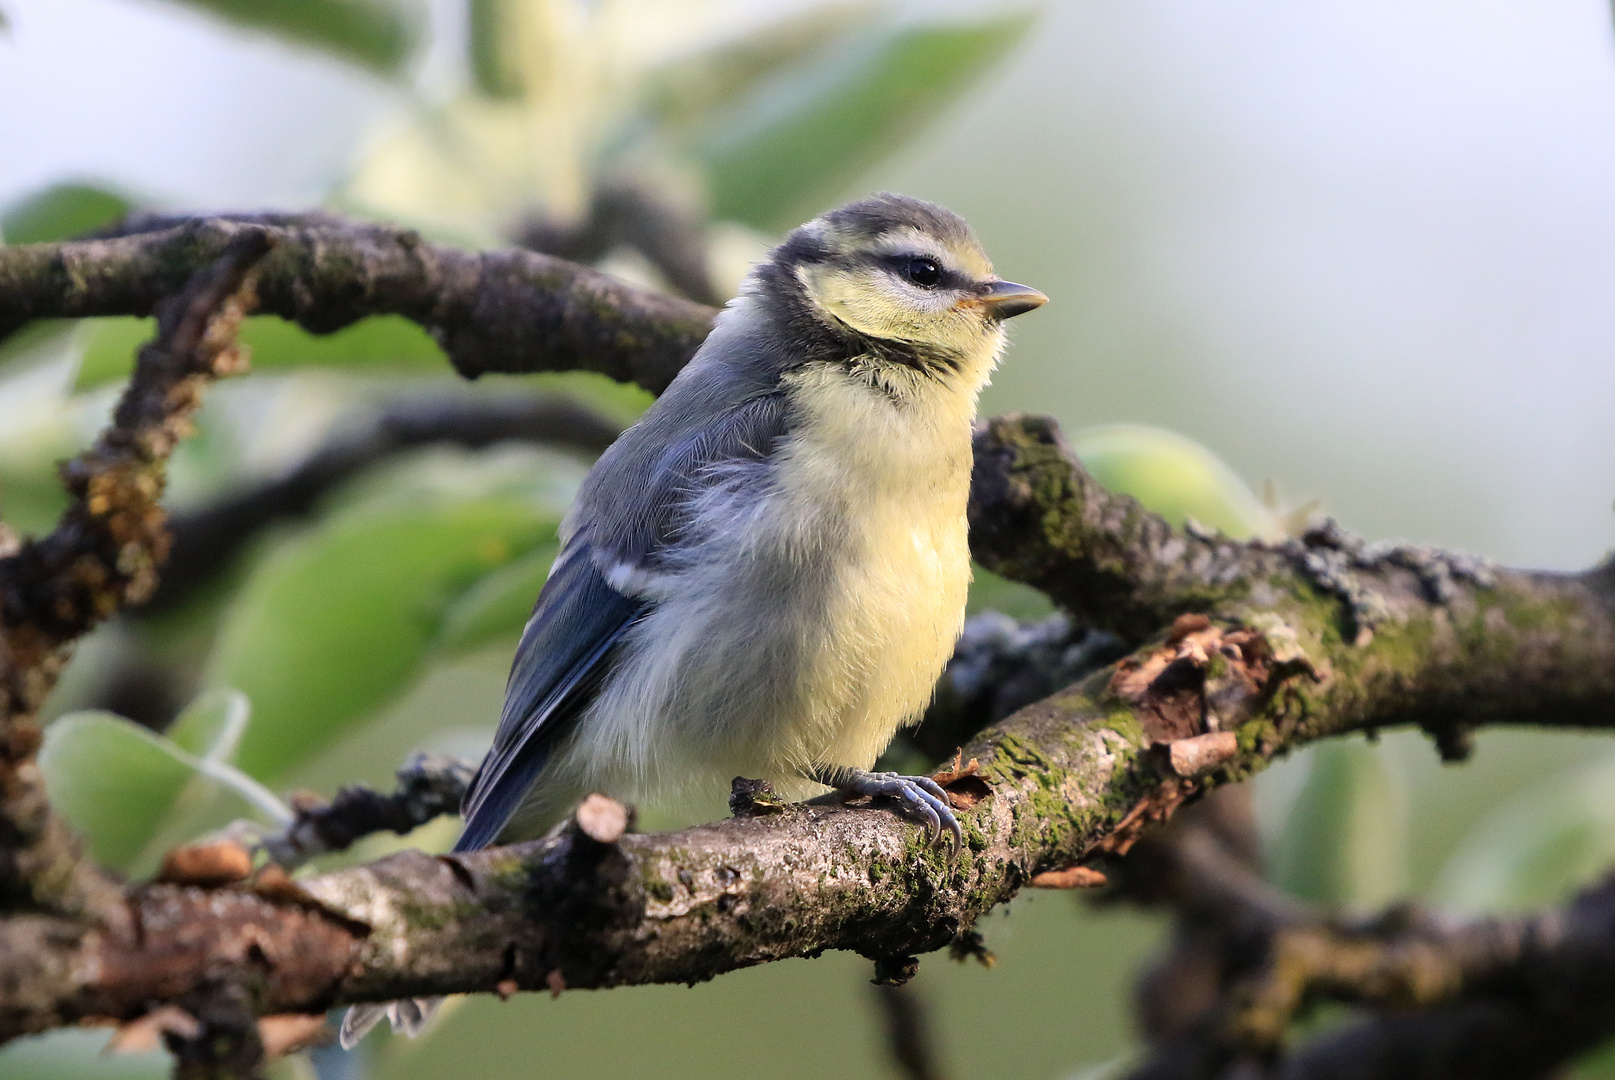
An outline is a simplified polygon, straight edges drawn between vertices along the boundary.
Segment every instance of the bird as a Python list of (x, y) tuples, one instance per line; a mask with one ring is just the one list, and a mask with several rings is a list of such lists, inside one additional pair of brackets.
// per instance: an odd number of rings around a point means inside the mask
[[(871, 771), (897, 730), (920, 719), (961, 632), (971, 576), (966, 516), (977, 400), (1005, 351), (1005, 320), (1046, 304), (1043, 292), (1001, 279), (965, 220), (938, 204), (886, 191), (830, 211), (790, 232), (748, 275), (698, 351), (651, 407), (609, 447), (590, 471), (560, 529), (561, 547), (516, 649), (497, 733), (464, 798), (458, 852), (540, 835), (592, 791), (640, 802), (741, 776), (768, 780), (779, 794), (799, 799), (825, 787), (856, 796), (882, 796), (958, 850), (962, 831), (944, 792), (931, 778)], [(411, 1033), (431, 1012), (432, 998), (350, 1009), (341, 1038), (349, 1046), (385, 1015)]]

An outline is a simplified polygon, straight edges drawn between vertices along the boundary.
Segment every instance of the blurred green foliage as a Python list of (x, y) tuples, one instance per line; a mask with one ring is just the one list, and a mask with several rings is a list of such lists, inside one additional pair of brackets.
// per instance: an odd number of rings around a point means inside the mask
[(103, 1050), (111, 1033), (107, 1030), (65, 1029), (38, 1036), (15, 1040), (0, 1051), (0, 1080), (168, 1080), (172, 1075), (172, 1057), (164, 1050), (156, 1049), (136, 1054), (106, 1054)]
[[(410, 455), (332, 494), (305, 524), (264, 535), (221, 589), (169, 619), (201, 642), (186, 674), (204, 691), (162, 734), (102, 711), (71, 711), (50, 726), (41, 760), (51, 795), (103, 862), (137, 876), (151, 872), (163, 848), (243, 817), (269, 824), (287, 812), (263, 784), (382, 782), (408, 752), (427, 744), (475, 754), (492, 730), (509, 655), (556, 551), (555, 530), (581, 466), (558, 456), (506, 449)], [(567, 0), (468, 0), (464, 90), (443, 100), (420, 97), (396, 132), (373, 139), (331, 201), (491, 245), (524, 214), (576, 215), (612, 170), (636, 170), (749, 228), (776, 232), (817, 211), (973, 87), (1026, 35), (1033, 18), (1022, 10), (961, 19), (909, 18), (876, 4), (819, 5), (738, 28), (716, 22), (667, 50), (653, 39), (707, 17), (697, 2), (635, 7), (638, 20)], [(1262, 777), (1269, 876), (1296, 895), (1321, 902), (1373, 907), (1418, 890), (1454, 908), (1503, 911), (1559, 901), (1615, 861), (1615, 761), (1561, 739), (1483, 732), (1476, 764), (1435, 773), (1417, 737), (1318, 745)], [(464, 1006), (423, 1042), (377, 1039), (376, 1077), (530, 1076), (537, 1044), (562, 1075), (631, 1075), (688, 1060), (691, 1073), (883, 1076), (861, 960), (831, 957), (745, 972), (693, 990), (658, 988)], [(1073, 912), (1065, 897), (1038, 896), (988, 920), (987, 937), (1004, 962), (993, 973), (926, 960), (919, 985), (938, 1002), (943, 1053), (958, 1074), (1046, 1076), (1126, 1048), (1126, 980), (1158, 928), (1140, 917)], [(214, 398), (172, 472), (174, 501), (201, 500), (294, 462), (400, 377), (452, 379), (432, 337), (405, 319), (382, 316), (322, 337), (270, 318), (250, 318), (243, 333), (261, 377)], [(105, 319), (37, 327), (0, 349), (0, 511), (11, 525), (43, 529), (63, 503), (53, 464), (88, 440), (152, 326), (149, 319)], [(1190, 519), (1234, 537), (1277, 536), (1289, 525), (1208, 449), (1172, 431), (1113, 424), (1074, 434), (1073, 449), (1097, 478), (1182, 527)], [(408, 84), (425, 26), (417, 4), (379, 0), (175, 0)], [(133, 205), (114, 185), (54, 184), (0, 212), (6, 243), (72, 237), (115, 221)], [(101, 1035), (69, 1031), (0, 1052), (0, 1078), (166, 1074), (164, 1057), (97, 1058)], [(1050, 610), (1041, 594), (978, 569), (970, 605), (1035, 618)], [(569, 390), (626, 423), (648, 402), (643, 392), (569, 374), (533, 380)], [(321, 415), (289, 435), (263, 420), (297, 413), (300, 399)], [(1615, 1077), (1615, 1052), (1583, 1061), (1578, 1076)], [(155, 639), (148, 623), (117, 631)]]
[[(670, 52), (653, 39), (684, 34), (703, 17), (694, 4), (625, 12), (543, 0), (475, 0), (468, 6), (469, 88), (378, 142), (341, 188), (340, 201), (461, 238), (497, 235), (534, 211), (565, 223), (585, 216), (595, 185), (616, 173), (646, 176), (724, 219), (769, 231), (795, 225), (876, 161), (890, 155), (997, 63), (1025, 34), (1033, 18), (1023, 11), (970, 20), (908, 20), (881, 4), (821, 5), (764, 20), (739, 32), (715, 22), (706, 38)], [(739, 277), (732, 268), (714, 268), (729, 285)]]
[(404, 0), (172, 0), (241, 26), (269, 33), (294, 43), (319, 49), (380, 74), (400, 77), (418, 45), (425, 14), (415, 5)]
[(1305, 759), (1307, 776), (1265, 852), (1270, 879), (1295, 897), (1319, 903), (1347, 905), (1366, 910), (1382, 907), (1408, 894), (1408, 800), (1392, 760), (1361, 739), (1328, 741), (1311, 749)]
[(1606, 750), (1593, 760), (1551, 780), (1533, 785), (1492, 810), (1470, 830), (1435, 884), (1435, 895), (1444, 906), (1467, 911), (1523, 911), (1557, 902), (1570, 892), (1597, 879), (1615, 865), (1615, 756)]
[(1072, 448), (1088, 471), (1108, 489), (1129, 494), (1180, 529), (1190, 519), (1235, 538), (1274, 537), (1280, 529), (1277, 520), (1236, 473), (1207, 448), (1178, 433), (1140, 424), (1113, 424), (1082, 430), (1071, 437)]
[(473, 84), (483, 94), (492, 98), (518, 98), (526, 88), (523, 59), (520, 53), (518, 38), (507, 32), (510, 0), (468, 0), (468, 51)]
[[(558, 517), (549, 509), (518, 499), (487, 498), (431, 504), (369, 507), (342, 513), (280, 548), (255, 568), (222, 620), (216, 650), (207, 670), (210, 683), (240, 687), (250, 696), (261, 720), (248, 734), (240, 750), (241, 765), (254, 775), (277, 779), (329, 746), (350, 724), (366, 718), (417, 676), (456, 599), (487, 575), (553, 538)], [(510, 620), (518, 630), (527, 613), (518, 610)]]
[(867, 43), (843, 47), (839, 55), (816, 62), (791, 85), (756, 94), (737, 114), (719, 118), (693, 139), (692, 151), (708, 174), (714, 214), (768, 230), (785, 229), (812, 215), (833, 195), (974, 83), (1022, 38), (1032, 19), (1024, 14), (967, 23), (902, 28)]
[(273, 794), (231, 764), (248, 725), (250, 705), (240, 692), (221, 690), (206, 693), (180, 714), (165, 736), (106, 712), (91, 711), (66, 714), (48, 727), (39, 760), (52, 803), (90, 842), (92, 854), (105, 865), (138, 877), (152, 873), (167, 847), (238, 818), (253, 818), (276, 825), (288, 822), (292, 814)]
[(11, 245), (58, 240), (94, 230), (118, 220), (133, 207), (126, 198), (107, 189), (86, 183), (73, 182), (52, 185), (9, 206), (0, 216), (0, 239)]
[[(256, 316), (245, 319), (240, 338), (251, 349), (250, 360), (254, 370), (266, 372), (299, 367), (332, 367), (360, 372), (371, 370), (392, 375), (417, 373), (442, 374), (448, 364), (445, 355), (432, 337), (417, 324), (401, 316), (372, 316), (328, 335), (314, 335), (292, 323), (270, 316)], [(85, 390), (126, 379), (133, 369), (134, 357), (140, 345), (152, 339), (156, 321), (149, 318), (115, 317), (87, 320), (91, 327), (80, 361), (78, 387)]]

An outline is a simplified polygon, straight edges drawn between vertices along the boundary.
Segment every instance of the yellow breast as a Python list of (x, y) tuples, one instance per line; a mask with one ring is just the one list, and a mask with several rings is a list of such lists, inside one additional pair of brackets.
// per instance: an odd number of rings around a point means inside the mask
[(970, 430), (975, 394), (938, 392), (925, 408), (888, 398), (829, 368), (801, 372), (797, 396), (807, 412), (780, 464), (780, 487), (807, 506), (844, 504), (847, 535), (838, 539), (837, 571), (819, 639), (806, 645), (815, 655), (802, 669), (810, 673), (799, 748), (818, 762), (869, 767), (899, 726), (916, 719), (928, 703), (962, 625), (970, 575), (966, 517), (971, 459)]

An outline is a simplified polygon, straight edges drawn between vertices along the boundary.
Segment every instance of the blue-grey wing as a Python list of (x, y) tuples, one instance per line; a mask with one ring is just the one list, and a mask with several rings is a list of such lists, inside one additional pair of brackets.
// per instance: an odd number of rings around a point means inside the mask
[(535, 610), (521, 637), (508, 681), (504, 707), (495, 739), (461, 805), (466, 824), (455, 850), (473, 850), (490, 845), (513, 816), (542, 769), (556, 741), (594, 697), (608, 670), (613, 647), (647, 605), (613, 590), (600, 575), (586, 545), (576, 545), (563, 554), (541, 592)]
[(467, 824), (455, 850), (472, 850), (492, 843), (537, 782), (552, 749), (594, 699), (616, 663), (620, 638), (654, 602), (613, 577), (614, 572), (659, 568), (668, 548), (675, 544), (690, 505), (705, 487), (723, 480), (726, 466), (764, 460), (785, 433), (786, 415), (780, 396), (717, 384), (730, 395), (712, 400), (714, 379), (704, 380), (705, 399), (679, 392), (682, 374), (660, 401), (605, 454), (587, 479), (566, 529), (566, 542), (518, 645), (498, 732), (461, 808)]
[(622, 569), (656, 571), (677, 541), (699, 496), (715, 485), (735, 482), (738, 466), (766, 462), (788, 432), (791, 412), (776, 380), (762, 382), (748, 365), (735, 365), (732, 358), (702, 352), (644, 417), (610, 448), (586, 480), (568, 526), (580, 534), (587, 532), (596, 558), (613, 583), (623, 584)]

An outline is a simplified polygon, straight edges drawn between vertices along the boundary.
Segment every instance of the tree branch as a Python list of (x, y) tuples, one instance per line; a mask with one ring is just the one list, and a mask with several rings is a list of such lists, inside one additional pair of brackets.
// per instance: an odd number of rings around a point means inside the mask
[(171, 553), (158, 588), (142, 609), (150, 612), (178, 606), (225, 568), (256, 533), (271, 523), (305, 516), (333, 488), (390, 456), (425, 445), (446, 444), (478, 448), (515, 440), (571, 447), (596, 456), (619, 435), (621, 427), (581, 405), (555, 395), (522, 395), (468, 400), (438, 396), (389, 403), (374, 416), (350, 425), (288, 472), (203, 507), (173, 515)]
[(321, 855), (346, 849), (364, 836), (383, 831), (403, 835), (443, 815), (456, 814), (477, 768), (473, 762), (443, 755), (422, 753), (414, 755), (397, 773), (398, 787), (392, 794), (383, 794), (360, 784), (342, 787), (331, 802), (309, 798), (293, 799), (295, 819), (283, 832), (257, 837), (257, 843), (282, 869), (292, 869)]
[[(436, 858), (413, 852), (303, 881), (308, 897), (296, 903), (244, 889), (211, 893), (159, 885), (132, 894), (130, 924), (147, 928), (139, 941), (107, 933), (86, 941), (49, 997), (51, 1009), (11, 1015), (5, 1034), (92, 1015), (131, 1016), (206, 973), (248, 980), (262, 1011), (316, 1011), (342, 1002), (459, 992), (699, 981), (738, 967), (835, 948), (860, 952), (888, 972), (903, 972), (913, 955), (948, 945), (1037, 874), (1124, 853), (1149, 825), (1210, 785), (1246, 776), (1279, 754), (1320, 737), (1381, 726), (1497, 722), (1615, 725), (1615, 638), (1607, 573), (1570, 576), (1497, 573), (1493, 586), (1459, 585), (1443, 604), (1432, 601), (1417, 574), (1387, 561), (1354, 572), (1357, 585), (1378, 598), (1389, 614), (1370, 642), (1342, 630), (1351, 619), (1346, 603), (1315, 584), (1300, 560), (1253, 546), (1248, 557), (1268, 573), (1211, 618), (1182, 617), (1171, 632), (1065, 692), (1016, 713), (966, 748), (980, 769), (952, 783), (965, 809), (966, 847), (957, 862), (925, 848), (918, 830), (887, 814), (840, 806), (796, 806), (674, 833), (600, 843), (575, 828), (551, 839), (497, 850)], [(271, 960), (242, 958), (241, 925)], [(151, 932), (154, 926), (184, 927), (183, 947)], [(22, 944), (0, 940), (0, 956), (27, 956)], [(310, 934), (320, 942), (316, 960), (302, 942)]]
[(253, 301), (249, 273), (269, 252), (274, 239), (263, 229), (242, 228), (172, 296), (156, 305), (159, 337), (140, 351), (136, 373), (98, 443), (61, 471), (73, 501), (50, 536), (28, 542), (0, 562), (0, 909), (39, 908), (69, 911), (104, 910), (116, 903), (105, 879), (81, 858), (74, 838), (50, 812), (33, 758), (41, 737), (36, 714), (64, 664), (71, 642), (121, 607), (149, 596), (169, 547), (160, 500), (167, 457), (188, 428), (206, 382), (241, 369), (243, 362), (234, 345), (234, 331)]
[(242, 231), (268, 231), (276, 246), (258, 270), (258, 310), (295, 322), (314, 333), (330, 333), (372, 314), (401, 314), (431, 331), (461, 375), (588, 369), (660, 392), (704, 340), (715, 314), (712, 308), (632, 286), (599, 272), (530, 251), (469, 252), (426, 241), (411, 230), (346, 221), (333, 215), (263, 215), (192, 218), (135, 217), (117, 234), (79, 241), (0, 248), (0, 338), (34, 319), (146, 314), (222, 251)]
[[(1079, 616), (1134, 643), (1132, 654), (992, 726), (963, 751), (979, 763), (948, 776), (967, 834), (959, 859), (927, 849), (914, 826), (860, 807), (751, 803), (746, 816), (667, 835), (619, 835), (594, 816), (534, 844), (435, 858), (413, 851), (292, 884), (272, 874), (222, 889), (160, 884), (131, 890), (91, 934), (63, 915), (24, 914), (0, 922), (0, 1038), (92, 1017), (135, 1018), (159, 1002), (190, 1002), (205, 991), (259, 1013), (318, 1012), (334, 1004), (446, 993), (697, 981), (767, 960), (845, 948), (872, 958), (883, 981), (901, 981), (919, 953), (955, 942), (968, 951), (973, 921), (1038, 876), (1123, 855), (1149, 827), (1215, 784), (1242, 779), (1293, 748), (1323, 737), (1396, 725), (1424, 727), (1447, 755), (1461, 754), (1468, 730), (1485, 722), (1615, 727), (1615, 571), (1560, 575), (1494, 570), (1474, 560), (1410, 547), (1370, 548), (1328, 524), (1277, 546), (1177, 533), (1129, 499), (1104, 492), (1077, 464), (1049, 420), (1005, 417), (981, 428), (971, 509), (973, 551), (986, 565), (1044, 589)], [(663, 386), (701, 337), (711, 311), (653, 296), (533, 254), (465, 255), (377, 227), (262, 218), (281, 246), (262, 264), (260, 291), (267, 309), (327, 330), (373, 311), (399, 311), (435, 328), (464, 373), (580, 366)], [(0, 319), (143, 311), (197, 259), (249, 226), (212, 220), (86, 243), (0, 251)], [(25, 609), (17, 626), (56, 626), (50, 606)]]
[[(1455, 922), (1407, 905), (1366, 919), (1299, 904), (1262, 881), (1249, 855), (1231, 850), (1218, 805), (1239, 789), (1228, 789), (1139, 844), (1114, 877), (1116, 897), (1172, 908), (1177, 914), (1177, 931), (1169, 955), (1145, 978), (1140, 999), (1151, 1056), (1131, 1073), (1131, 1080), (1406, 1080), (1494, 1080), (1546, 1076), (1615, 1033), (1615, 875), (1585, 891), (1563, 908), (1520, 918)], [(1324, 1000), (1366, 1007), (1371, 1014), (1292, 1049), (1286, 1043), (1292, 1024)]]

